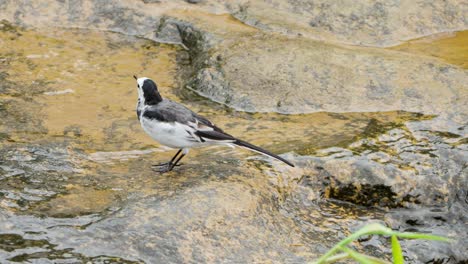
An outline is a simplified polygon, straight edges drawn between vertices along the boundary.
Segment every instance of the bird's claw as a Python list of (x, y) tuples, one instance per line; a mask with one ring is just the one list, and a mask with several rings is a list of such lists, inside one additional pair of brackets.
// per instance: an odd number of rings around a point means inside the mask
[(165, 166), (169, 164), (169, 162), (164, 162), (166, 163), (155, 164), (151, 166), (153, 167), (158, 167)]
[(153, 171), (161, 173), (161, 174), (164, 173), (171, 171), (175, 166), (180, 166), (180, 164), (174, 165), (171, 163), (167, 162), (162, 164), (153, 165), (152, 168)]
[(161, 173), (161, 174), (164, 173), (168, 172), (172, 170), (173, 166), (171, 166), (168, 162), (166, 165), (162, 165), (157, 167), (152, 167), (153, 171)]
[[(164, 162), (166, 163), (155, 164), (151, 166), (153, 167), (158, 167), (167, 166), (171, 163), (170, 162)], [(183, 164), (175, 164), (177, 165), (173, 165), (176, 166), (180, 166)]]

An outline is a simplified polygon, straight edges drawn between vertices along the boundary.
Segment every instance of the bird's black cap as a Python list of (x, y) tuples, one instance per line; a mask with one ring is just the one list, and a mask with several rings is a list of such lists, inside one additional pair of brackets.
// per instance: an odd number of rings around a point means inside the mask
[(154, 105), (162, 101), (162, 97), (159, 93), (156, 83), (150, 79), (145, 79), (141, 88), (143, 90), (143, 94), (145, 98), (145, 104), (150, 105)]

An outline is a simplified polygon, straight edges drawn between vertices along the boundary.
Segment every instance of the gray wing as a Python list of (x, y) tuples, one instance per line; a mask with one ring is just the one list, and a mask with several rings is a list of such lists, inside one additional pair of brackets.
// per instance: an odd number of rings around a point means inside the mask
[(164, 122), (176, 122), (188, 126), (187, 132), (199, 141), (204, 143), (206, 140), (213, 141), (235, 141), (236, 139), (219, 128), (206, 118), (197, 114), (186, 107), (170, 100), (164, 99), (163, 101), (146, 109), (143, 116), (150, 119), (155, 119)]
[(150, 119), (155, 119), (162, 122), (176, 122), (184, 124), (194, 121), (193, 115), (194, 113), (189, 109), (184, 106), (170, 100), (164, 99), (163, 101), (155, 105), (153, 105), (145, 109), (143, 116)]

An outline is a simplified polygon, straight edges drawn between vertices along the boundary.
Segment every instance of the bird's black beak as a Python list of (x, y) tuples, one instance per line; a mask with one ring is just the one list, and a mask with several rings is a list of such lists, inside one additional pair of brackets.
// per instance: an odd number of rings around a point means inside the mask
[(134, 80), (138, 80), (138, 77), (135, 75), (132, 76), (136, 79)]

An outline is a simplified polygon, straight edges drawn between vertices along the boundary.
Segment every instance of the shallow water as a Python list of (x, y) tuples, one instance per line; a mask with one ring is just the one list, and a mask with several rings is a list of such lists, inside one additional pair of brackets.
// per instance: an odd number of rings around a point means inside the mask
[(468, 31), (460, 31), (458, 32), (454, 32), (442, 33), (429, 36), (409, 41), (403, 44), (396, 46), (390, 48), (396, 50), (440, 58), (440, 59), (451, 64), (457, 65), (465, 69), (468, 69)]
[[(8, 140), (1, 142), (6, 147), (24, 144), (30, 145), (54, 143), (67, 145), (66, 159), (74, 165), (74, 170), (100, 180), (100, 169), (110, 163), (121, 165), (109, 168), (116, 171), (116, 167), (126, 168), (127, 162), (143, 156), (145, 160), (156, 162), (169, 158), (174, 153), (152, 141), (140, 128), (134, 112), (137, 93), (132, 75), (148, 76), (157, 80), (162, 94), (171, 99), (185, 103), (194, 110), (203, 114), (230, 133), (279, 153), (293, 151), (304, 154), (311, 154), (317, 149), (333, 146), (344, 146), (358, 138), (368, 136), (370, 120), (374, 120), (380, 130), (400, 126), (404, 121), (425, 118), (420, 115), (401, 112), (373, 113), (321, 113), (302, 115), (256, 114), (233, 112), (226, 108), (207, 101), (188, 91), (180, 91), (175, 86), (176, 67), (175, 63), (177, 48), (119, 34), (84, 30), (60, 30), (41, 32), (17, 29), (17, 33), (1, 31), (3, 42), (0, 51), (3, 63), (2, 75), (5, 81), (2, 102), (6, 116), (15, 115), (14, 119), (7, 119), (2, 122), (2, 133)], [(115, 191), (94, 191), (71, 184), (65, 186), (71, 203), (84, 203), (83, 207), (95, 206), (102, 209), (102, 203), (111, 202)], [(228, 148), (211, 148), (211, 150), (194, 150), (185, 162), (207, 162), (209, 152), (221, 153), (227, 159), (243, 159), (254, 154), (244, 151), (239, 154)], [(66, 207), (72, 216), (74, 206), (62, 206), (64, 197), (59, 196), (55, 208)], [(81, 193), (85, 200), (76, 199), (75, 193)], [(90, 204), (89, 199), (101, 200)]]
[[(131, 263), (152, 260), (214, 262), (221, 256), (228, 260), (263, 261), (270, 259), (298, 262), (310, 260), (349, 232), (364, 219), (383, 220), (382, 210), (375, 208), (366, 209), (345, 203), (320, 199), (320, 194), (309, 191), (300, 192), (306, 172), (299, 168), (290, 168), (275, 161), (257, 159), (254, 153), (226, 148), (195, 149), (183, 161), (184, 165), (169, 174), (160, 175), (152, 171), (150, 165), (169, 159), (175, 152), (154, 142), (141, 130), (134, 111), (137, 93), (132, 75), (147, 76), (157, 81), (163, 96), (182, 103), (206, 116), (229, 133), (278, 153), (294, 152), (299, 154), (320, 156), (320, 149), (332, 147), (347, 147), (358, 140), (372, 138), (396, 128), (404, 128), (407, 121), (431, 120), (433, 116), (398, 111), (375, 113), (319, 113), (299, 115), (257, 114), (238, 112), (208, 101), (177, 85), (177, 55), (185, 52), (182, 48), (115, 33), (73, 29), (26, 30), (4, 23), (0, 32), (0, 195), (2, 199), (0, 203), (0, 258), (13, 262), (39, 260), (81, 261)], [(278, 177), (282, 172), (298, 176), (289, 179)], [(385, 245), (375, 241), (371, 245), (382, 250)]]

